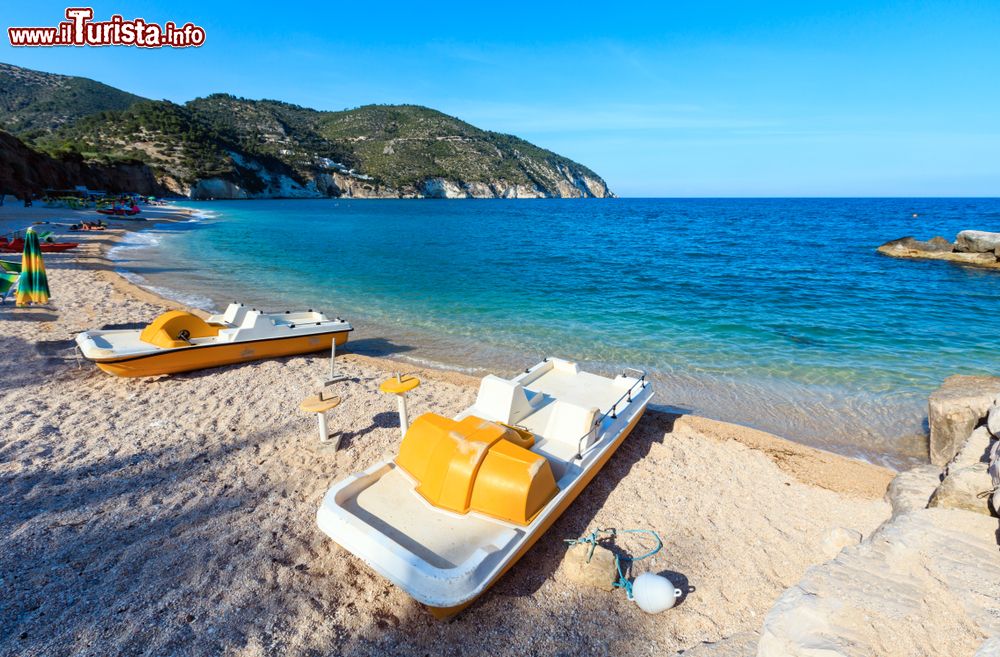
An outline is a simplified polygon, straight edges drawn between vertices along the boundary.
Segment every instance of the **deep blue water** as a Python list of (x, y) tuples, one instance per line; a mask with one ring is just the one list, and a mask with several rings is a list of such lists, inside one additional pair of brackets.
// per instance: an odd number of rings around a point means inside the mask
[(765, 429), (797, 440), (896, 465), (923, 454), (922, 423), (927, 394), (951, 373), (996, 373), (1000, 368), (995, 318), (1000, 317), (1000, 273), (935, 262), (903, 261), (876, 255), (875, 246), (903, 235), (954, 237), (960, 229), (1000, 230), (1000, 199), (621, 199), (520, 201), (260, 201), (189, 204), (217, 216), (195, 223), (157, 226), (115, 253), (124, 268), (140, 274), (148, 284), (217, 308), (234, 298), (267, 308), (316, 307), (354, 320), (358, 348), (475, 369), (511, 372), (548, 354), (591, 361), (594, 367), (640, 366), (653, 372), (658, 384), (657, 403)]

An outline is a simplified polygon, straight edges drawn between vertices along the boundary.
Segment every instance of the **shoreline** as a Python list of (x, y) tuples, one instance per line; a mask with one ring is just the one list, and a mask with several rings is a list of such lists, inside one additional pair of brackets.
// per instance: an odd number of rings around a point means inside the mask
[[(354, 288), (339, 295), (312, 286), (309, 294), (298, 294), (295, 301), (303, 307), (332, 307), (349, 316), (357, 330), (354, 337), (364, 339), (368, 356), (396, 358), (413, 366), (446, 369), (478, 376), (507, 368), (511, 362), (523, 367), (550, 353), (587, 361), (589, 366), (609, 374), (622, 366), (644, 362), (669, 404), (653, 401), (653, 407), (667, 412), (682, 410), (784, 436), (802, 444), (895, 469), (904, 469), (926, 461), (927, 437), (922, 424), (926, 393), (906, 388), (893, 395), (862, 382), (840, 384), (794, 374), (784, 375), (763, 361), (759, 370), (732, 373), (713, 368), (677, 366), (675, 358), (661, 362), (656, 350), (626, 359), (574, 344), (568, 353), (557, 344), (538, 342), (521, 349), (501, 325), (492, 337), (480, 340), (474, 337), (475, 323), (461, 319), (451, 322), (428, 323), (420, 312), (408, 314), (405, 322), (397, 321), (386, 303), (366, 307), (363, 294)], [(122, 269), (129, 270), (128, 260), (138, 258), (136, 274), (124, 274), (133, 282), (186, 307), (222, 309), (234, 297), (257, 307), (285, 308), (283, 296), (266, 288), (258, 289), (226, 274), (229, 269), (201, 263), (189, 253), (198, 225), (190, 233), (187, 229), (157, 231), (147, 240), (135, 238), (136, 251), (127, 250)], [(172, 274), (179, 267), (194, 270), (192, 277), (181, 280)], [(391, 344), (377, 337), (393, 335)], [(220, 241), (228, 234), (217, 227)], [(228, 281), (228, 291), (215, 281)], [(209, 212), (198, 206), (193, 212)], [(233, 255), (226, 248), (221, 255)], [(204, 248), (191, 252), (205, 254)]]
[[(774, 601), (812, 566), (830, 558), (824, 540), (839, 527), (868, 537), (890, 514), (882, 497), (893, 471), (743, 427), (694, 416), (650, 411), (587, 488), (526, 556), (475, 604), (450, 623), (434, 623), (417, 604), (316, 528), (316, 509), (331, 484), (397, 451), (400, 437), (395, 404), (377, 389), (394, 371), (416, 371), (409, 363), (351, 353), (351, 341), (336, 359), (343, 401), (327, 420), (343, 436), (337, 452), (318, 444), (315, 419), (297, 406), (326, 377), (327, 353), (266, 360), (151, 379), (118, 379), (75, 357), (72, 337), (87, 328), (142, 325), (167, 308), (180, 306), (122, 278), (104, 254), (124, 233), (82, 234), (80, 250), (45, 258), (54, 300), (46, 307), (0, 308), (0, 422), (12, 429), (0, 438), (0, 566), (0, 651), (32, 656), (90, 651), (251, 655), (261, 653), (415, 654), (472, 652), (505, 655), (558, 652), (574, 644), (578, 653), (671, 654), (706, 643), (754, 639)], [(583, 535), (595, 527), (649, 528), (661, 533), (665, 549), (638, 570), (662, 573), (687, 593), (677, 608), (659, 615), (644, 614), (620, 592), (579, 589), (561, 568), (566, 539)], [(479, 378), (423, 366), (417, 373), (424, 383), (411, 394), (411, 412), (452, 415), (474, 401)]]
[[(802, 443), (750, 426), (687, 413), (651, 408), (647, 412), (692, 419), (704, 430), (716, 435), (725, 436), (772, 457), (782, 469), (805, 476), (803, 482), (812, 485), (840, 481), (844, 488), (835, 486), (831, 490), (845, 492), (852, 489), (845, 479), (835, 474), (838, 458), (850, 463), (854, 462), (893, 472), (897, 469), (856, 456), (850, 456)], [(79, 247), (82, 261), (91, 263), (98, 275), (124, 294), (149, 304), (171, 309), (181, 309), (206, 319), (211, 313), (201, 308), (151, 290), (128, 278), (115, 266), (115, 261), (108, 256), (111, 249), (120, 244), (128, 233), (141, 231), (152, 227), (136, 221), (109, 231), (76, 234), (91, 237)], [(484, 368), (467, 365), (451, 365), (423, 359), (395, 359), (390, 356), (373, 356), (350, 352), (350, 340), (343, 354), (388, 372), (419, 371), (423, 377), (430, 373), (440, 380), (478, 386), (479, 376), (472, 374)], [(152, 210), (158, 215), (148, 223), (180, 221), (174, 216), (193, 217), (199, 215), (199, 210), (171, 205)], [(92, 216), (85, 210), (71, 210), (40, 208), (30, 208), (50, 212), (72, 212), (88, 217)], [(811, 469), (807, 464), (816, 464), (823, 473), (805, 474)], [(87, 248), (92, 243), (97, 253), (90, 254)]]
[[(675, 418), (682, 423), (689, 423), (694, 430), (703, 432), (719, 440), (732, 440), (769, 457), (783, 470), (805, 484), (821, 487), (836, 492), (875, 498), (883, 494), (891, 478), (887, 479), (879, 471), (891, 472), (890, 468), (806, 445), (743, 425), (725, 422), (692, 414), (681, 414), (649, 409), (647, 414), (658, 414), (666, 418)], [(477, 389), (481, 378), (462, 371), (431, 365), (420, 365), (411, 361), (402, 361), (387, 357), (375, 357), (351, 352), (351, 344), (349, 340), (338, 357), (375, 367), (390, 375), (396, 372), (408, 372), (421, 377)], [(148, 290), (112, 269), (108, 272), (113, 284), (125, 293), (152, 304), (160, 305), (166, 308), (185, 310), (206, 319), (211, 313)], [(110, 263), (106, 252), (123, 238), (119, 235), (100, 246), (100, 258)]]
[[(865, 486), (866, 465), (876, 469), (866, 473), (871, 475), (880, 470), (894, 472), (893, 469), (865, 460), (810, 446), (748, 426), (686, 413), (675, 413), (650, 408), (647, 412), (677, 418), (684, 422), (690, 422), (695, 428), (721, 440), (734, 440), (771, 458), (779, 467), (804, 483), (843, 493), (857, 492), (866, 497), (876, 497), (884, 492), (889, 481), (875, 476), (872, 485)], [(210, 312), (145, 288), (140, 284), (128, 279), (114, 267), (114, 261), (107, 256), (110, 249), (119, 244), (128, 232), (138, 232), (143, 229), (140, 224), (134, 231), (126, 229), (120, 233), (96, 232), (94, 242), (98, 253), (90, 259), (106, 268), (98, 273), (123, 293), (143, 302), (169, 309), (181, 309), (204, 318), (210, 317)], [(477, 368), (465, 366), (466, 371), (451, 369), (437, 363), (421, 364), (408, 360), (398, 360), (385, 356), (376, 357), (352, 352), (349, 340), (343, 350), (343, 356), (380, 369), (390, 374), (402, 371), (413, 371), (420, 376), (478, 389), (480, 377), (467, 373)], [(177, 206), (163, 206), (165, 210), (189, 217), (196, 216), (197, 211)], [(177, 221), (168, 216), (157, 217), (156, 221)], [(859, 474), (862, 481), (851, 481)], [(845, 470), (853, 476), (846, 476), (840, 471)]]

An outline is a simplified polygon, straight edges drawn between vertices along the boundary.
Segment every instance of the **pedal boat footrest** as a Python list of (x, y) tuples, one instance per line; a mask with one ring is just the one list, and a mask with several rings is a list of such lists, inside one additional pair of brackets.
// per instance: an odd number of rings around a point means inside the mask
[(428, 412), (416, 419), (405, 435), (395, 463), (417, 481), (416, 492), (434, 506), (461, 514), (473, 511), (520, 525), (527, 525), (558, 491), (550, 465), (544, 457), (528, 449), (533, 443), (533, 437), (513, 428), (472, 416), (457, 421)]

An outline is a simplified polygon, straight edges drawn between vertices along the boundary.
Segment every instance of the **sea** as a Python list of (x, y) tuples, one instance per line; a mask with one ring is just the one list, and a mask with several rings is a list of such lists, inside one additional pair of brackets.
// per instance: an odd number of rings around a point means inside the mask
[(679, 413), (693, 413), (768, 431), (803, 443), (897, 468), (926, 459), (926, 405), (928, 395), (950, 374), (1000, 374), (1000, 273), (942, 262), (892, 259), (875, 253), (877, 245), (904, 236), (953, 238), (962, 229), (1000, 230), (1000, 199), (834, 199), (346, 200), (275, 200), (184, 203), (197, 214), (187, 223), (153, 223), (112, 250), (117, 269), (142, 286), (192, 305), (219, 311), (234, 299), (267, 311), (312, 308), (349, 319), (356, 328), (349, 347), (358, 352), (469, 372), (509, 375), (550, 355), (573, 359), (596, 371), (612, 373), (627, 366), (646, 370), (655, 386), (654, 406)]

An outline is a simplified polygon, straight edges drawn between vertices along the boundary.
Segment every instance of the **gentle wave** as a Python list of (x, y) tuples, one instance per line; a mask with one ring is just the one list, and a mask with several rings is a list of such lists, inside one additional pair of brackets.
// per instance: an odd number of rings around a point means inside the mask
[(204, 295), (188, 293), (167, 287), (152, 285), (142, 276), (126, 269), (116, 268), (115, 271), (125, 279), (134, 284), (159, 296), (176, 301), (188, 306), (212, 312), (215, 310), (215, 304), (212, 299)]

